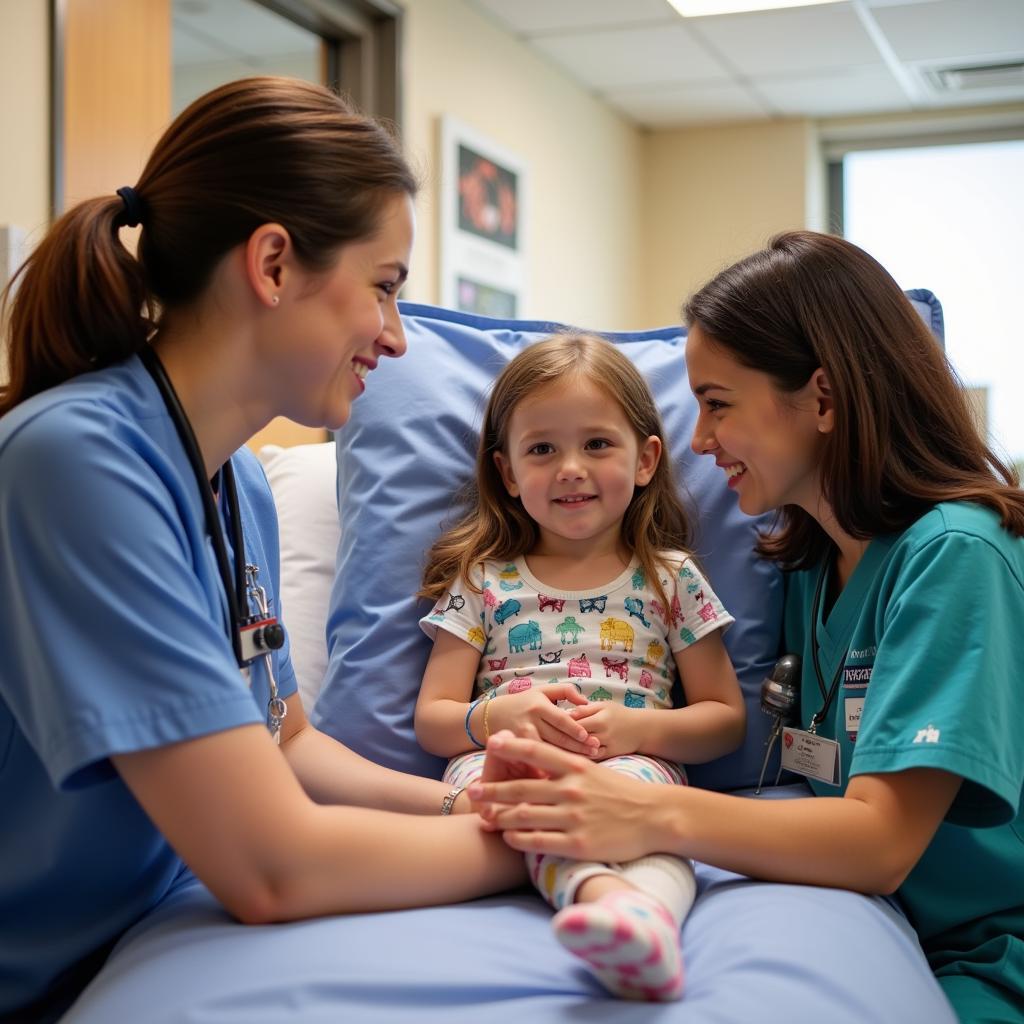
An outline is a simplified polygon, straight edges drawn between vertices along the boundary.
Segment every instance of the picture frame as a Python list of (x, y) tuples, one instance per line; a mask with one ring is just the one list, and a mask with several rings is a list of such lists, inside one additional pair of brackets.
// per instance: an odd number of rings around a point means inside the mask
[(440, 303), (447, 308), (504, 319), (522, 317), (525, 303), (525, 210), (527, 191), (527, 171), (522, 159), (450, 115), (440, 119), (440, 299)]

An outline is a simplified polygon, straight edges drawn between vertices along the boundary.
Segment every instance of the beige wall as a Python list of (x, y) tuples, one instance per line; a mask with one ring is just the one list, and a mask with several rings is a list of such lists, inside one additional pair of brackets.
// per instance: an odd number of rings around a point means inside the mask
[(0, 114), (0, 224), (14, 224), (33, 232), (45, 227), (49, 214), (50, 195), (49, 166), (49, 100), (50, 96), (48, 0), (0, 0)]
[(638, 298), (643, 275), (641, 226), (643, 134), (462, 0), (406, 0), (404, 31), (405, 82), (404, 129), (407, 153), (429, 176), (419, 206), (419, 220), (412, 278), (405, 297), (435, 303), (440, 297), (438, 238), (438, 118), (448, 113), (522, 159), (529, 174), (528, 224), (529, 272), (524, 316), (562, 320), (597, 329), (625, 329), (649, 326), (651, 322)]
[[(25, 232), (20, 251), (12, 251), (10, 262), (17, 265), (45, 229), (50, 210), (49, 123), (50, 82), (49, 63), (49, 0), (0, 0), (0, 96), (5, 97), (0, 104), (0, 227), (12, 226)], [(5, 284), (5, 276), (16, 269), (15, 265), (8, 267), (7, 250), (0, 257), (0, 288)], [(0, 383), (7, 379), (6, 346), (0, 344)], [(0, 242), (6, 242), (6, 233), (1, 233)], [(0, 342), (5, 334), (0, 323)]]
[(816, 226), (820, 219), (817, 204), (822, 191), (817, 168), (817, 142), (811, 121), (795, 120), (738, 124), (659, 132), (648, 136), (645, 151), (643, 234), (645, 243), (644, 310), (648, 325), (677, 322), (684, 298), (722, 267), (762, 245), (770, 235), (783, 229)]
[[(773, 232), (794, 226), (824, 226), (822, 171), (817, 136), (883, 132), (927, 124), (929, 131), (955, 128), (948, 111), (906, 117), (841, 119), (820, 124), (799, 120), (716, 126), (650, 133), (638, 130), (462, 0), (406, 0), (404, 129), (407, 150), (427, 179), (420, 203), (419, 226), (408, 298), (435, 303), (440, 295), (437, 211), (438, 118), (447, 112), (521, 157), (530, 172), (528, 304), (524, 314), (608, 329), (655, 326), (676, 321), (683, 298), (723, 265), (761, 245)], [(49, 0), (0, 0), (0, 85), (19, 101), (0, 104), (0, 221), (39, 230), (49, 211)], [(954, 121), (998, 128), (1012, 114), (1019, 122), (1023, 108), (957, 111)]]

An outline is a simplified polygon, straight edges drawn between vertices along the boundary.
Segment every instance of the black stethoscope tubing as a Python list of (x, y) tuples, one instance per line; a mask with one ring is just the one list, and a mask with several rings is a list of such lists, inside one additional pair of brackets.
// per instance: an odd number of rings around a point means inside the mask
[(820, 612), (824, 583), (828, 568), (828, 560), (824, 560), (819, 574), (812, 603), (811, 624), (811, 638), (812, 660), (819, 690), (824, 701), (823, 705), (812, 718), (810, 724), (812, 731), (823, 722), (836, 696), (845, 663), (845, 658), (841, 659), (838, 665), (830, 687), (826, 694), (823, 676), (819, 660), (817, 623)]
[(236, 484), (230, 458), (218, 471), (219, 485), (225, 495), (231, 531), (231, 540), (234, 551), (234, 568), (229, 560), (220, 519), (213, 490), (198, 443), (186, 413), (161, 361), (150, 346), (146, 345), (139, 352), (140, 359), (154, 381), (178, 434), (191, 467), (201, 496), (206, 524), (226, 597), (230, 621), (230, 638), (238, 665), (243, 665), (240, 630), (242, 619), (241, 609), (246, 606), (244, 539), (239, 510)]

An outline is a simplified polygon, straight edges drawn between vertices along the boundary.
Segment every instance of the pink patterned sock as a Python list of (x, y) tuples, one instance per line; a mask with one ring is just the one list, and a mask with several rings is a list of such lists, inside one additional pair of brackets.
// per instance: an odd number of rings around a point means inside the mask
[(679, 926), (659, 902), (637, 890), (623, 890), (611, 893), (594, 902), (573, 904), (558, 912), (553, 919), (554, 934), (565, 948), (589, 964), (600, 981), (609, 991), (623, 998), (653, 1001), (671, 1001), (681, 998), (683, 987), (683, 971)]

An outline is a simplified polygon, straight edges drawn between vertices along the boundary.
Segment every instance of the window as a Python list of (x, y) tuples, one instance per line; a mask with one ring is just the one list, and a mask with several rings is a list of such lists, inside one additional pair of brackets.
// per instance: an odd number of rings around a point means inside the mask
[(251, 0), (174, 0), (172, 7), (172, 118), (195, 99), (216, 86), (236, 79), (258, 75), (282, 75), (322, 83), (326, 78), (326, 57), (331, 44), (314, 33)]
[(1020, 291), (1021, 249), (1024, 227), (1024, 140), (847, 152), (842, 161), (842, 225), (844, 236), (879, 259), (903, 288), (928, 287), (939, 297), (945, 313), (947, 355), (975, 401), (975, 407), (997, 452), (1024, 467), (1024, 321), (1016, 309)]

